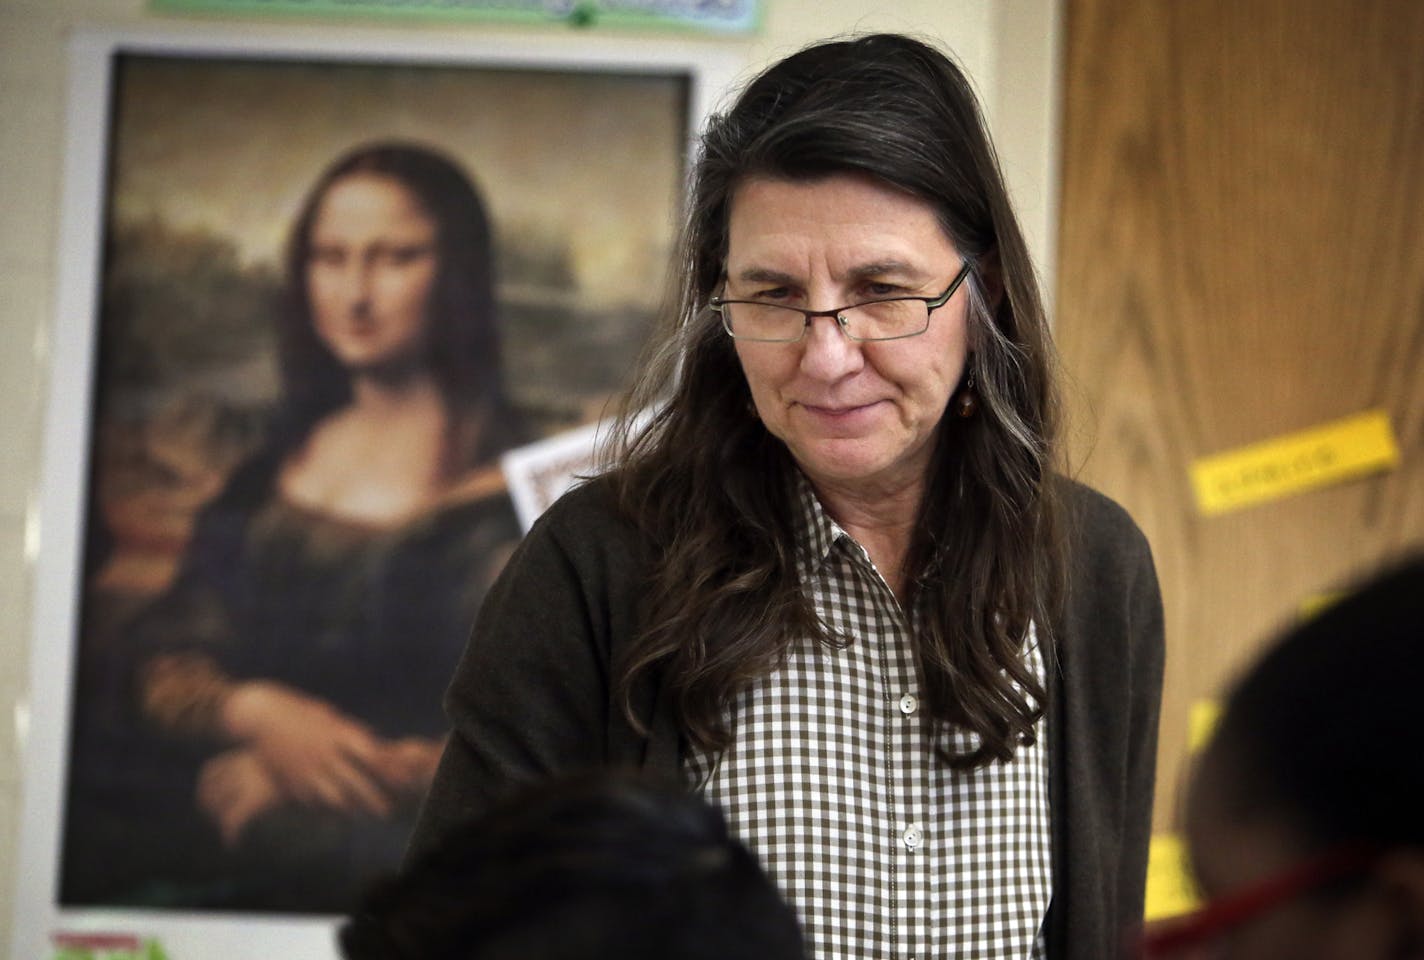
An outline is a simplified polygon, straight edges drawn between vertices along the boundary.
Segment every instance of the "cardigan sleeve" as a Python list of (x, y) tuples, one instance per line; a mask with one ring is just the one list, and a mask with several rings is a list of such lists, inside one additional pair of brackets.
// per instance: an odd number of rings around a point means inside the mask
[(1050, 913), (1049, 956), (1055, 960), (1090, 960), (1119, 954), (1124, 934), (1141, 923), (1153, 804), (1158, 722), (1164, 658), (1163, 613), (1150, 547), (1141, 531), (1121, 507), (1086, 487), (1067, 485), (1069, 586), (1065, 614), (1058, 637), (1059, 682), (1053, 716), (1057, 723), (1051, 773), (1054, 833), (1054, 901)]
[(546, 513), (525, 538), (486, 597), (444, 700), (452, 731), (407, 851), (407, 859), (416, 858), (523, 784), (554, 775), (637, 760), (629, 755), (627, 724), (611, 701), (613, 649), (634, 634), (637, 544), (626, 525), (619, 522), (604, 491), (595, 482), (570, 493)]
[(1146, 874), (1152, 821), (1159, 719), (1165, 655), (1163, 608), (1153, 562), (1145, 539), (1139, 539), (1140, 550), (1133, 564), (1127, 607), (1129, 614), (1128, 632), (1131, 683), (1129, 689), (1125, 811), (1118, 889), (1122, 923), (1130, 926), (1141, 922), (1144, 915)]

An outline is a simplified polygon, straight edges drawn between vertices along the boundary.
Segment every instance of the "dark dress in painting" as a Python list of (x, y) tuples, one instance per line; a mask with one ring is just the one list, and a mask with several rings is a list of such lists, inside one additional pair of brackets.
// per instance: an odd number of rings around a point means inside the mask
[(134, 679), (148, 658), (165, 654), (206, 655), (231, 681), (270, 680), (327, 702), (384, 738), (443, 738), (447, 728), (440, 701), (483, 595), (521, 532), (497, 470), (488, 467), (423, 514), (396, 528), (372, 528), (287, 502), (275, 491), (279, 457), (261, 454), (236, 472), (222, 495), (203, 511), (174, 585), (134, 620), (107, 685), (77, 717), (75, 751), (84, 755), (71, 790), (62, 898), (65, 903), (329, 913), (346, 910), (363, 883), (398, 864), (420, 798), (406, 797), (386, 819), (290, 805), (269, 811), (249, 823), (236, 846), (226, 846), (193, 801), (201, 764), (232, 744), (157, 731), (139, 715)]

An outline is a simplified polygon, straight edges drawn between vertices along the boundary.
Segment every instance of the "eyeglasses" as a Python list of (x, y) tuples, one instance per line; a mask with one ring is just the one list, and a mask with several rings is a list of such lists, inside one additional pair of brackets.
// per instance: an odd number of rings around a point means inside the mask
[(802, 340), (814, 317), (832, 317), (851, 341), (868, 342), (902, 339), (923, 334), (928, 328), (931, 312), (947, 302), (971, 271), (974, 261), (965, 259), (961, 268), (946, 290), (936, 297), (893, 297), (867, 301), (827, 310), (817, 311), (754, 300), (736, 300), (712, 297), (708, 306), (720, 315), (724, 329), (735, 339), (748, 341), (786, 343)]
[(1376, 858), (1376, 851), (1358, 846), (1335, 847), (1317, 857), (1306, 860), (1245, 889), (1211, 901), (1195, 912), (1175, 921), (1164, 921), (1140, 936), (1134, 956), (1140, 960), (1163, 960), (1206, 945), (1235, 928), (1281, 904), (1324, 885), (1363, 872)]

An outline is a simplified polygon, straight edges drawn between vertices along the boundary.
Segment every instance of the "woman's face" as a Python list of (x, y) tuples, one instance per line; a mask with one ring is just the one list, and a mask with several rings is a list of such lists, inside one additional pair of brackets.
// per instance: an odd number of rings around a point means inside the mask
[[(766, 428), (786, 445), (812, 483), (883, 491), (918, 486), (928, 471), (935, 432), (964, 369), (967, 353), (967, 290), (961, 287), (932, 317), (923, 335), (878, 342), (852, 342), (830, 317), (815, 318), (799, 343), (736, 341), (736, 349), (756, 410)], [(743, 183), (732, 195), (724, 297), (816, 310), (827, 310), (889, 297), (935, 297), (944, 292), (964, 263), (928, 203), (863, 177), (840, 174), (809, 182), (758, 178)]]
[(436, 224), (404, 186), (392, 177), (361, 173), (339, 179), (328, 188), (319, 203), (310, 230), (306, 286), (316, 332), (342, 365), (357, 373), (399, 369), (422, 364), (426, 357), (430, 296), (437, 277)]

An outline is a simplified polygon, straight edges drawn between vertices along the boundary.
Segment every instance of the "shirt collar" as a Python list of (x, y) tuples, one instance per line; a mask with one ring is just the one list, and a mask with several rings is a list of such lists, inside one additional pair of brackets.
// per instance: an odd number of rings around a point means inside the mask
[(849, 536), (825, 511), (810, 482), (798, 469), (795, 473), (793, 499), (796, 515), (796, 559), (798, 575), (803, 581), (816, 574), (837, 541)]

